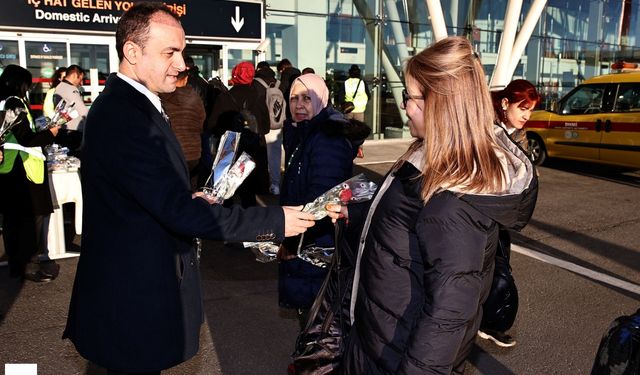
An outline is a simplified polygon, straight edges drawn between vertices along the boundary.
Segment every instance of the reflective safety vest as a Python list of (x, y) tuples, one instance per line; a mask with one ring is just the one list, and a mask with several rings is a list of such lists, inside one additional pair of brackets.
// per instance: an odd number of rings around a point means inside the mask
[[(19, 144), (13, 133), (10, 133), (7, 137), (4, 146), (4, 159), (0, 166), (0, 174), (7, 174), (13, 169), (14, 163), (19, 154), (22, 160), (26, 175), (29, 180), (36, 184), (42, 184), (44, 181), (45, 162), (46, 158), (43, 153), (41, 147), (25, 147)], [(20, 99), (26, 111), (28, 120), (32, 131), (36, 132), (35, 124), (26, 104), (21, 98), (15, 97), (8, 97)], [(0, 110), (4, 110), (5, 100), (0, 103)]]
[(360, 113), (365, 111), (368, 100), (364, 81), (359, 78), (349, 78), (344, 82), (345, 88), (345, 102), (353, 102), (354, 106), (354, 110), (352, 112)]

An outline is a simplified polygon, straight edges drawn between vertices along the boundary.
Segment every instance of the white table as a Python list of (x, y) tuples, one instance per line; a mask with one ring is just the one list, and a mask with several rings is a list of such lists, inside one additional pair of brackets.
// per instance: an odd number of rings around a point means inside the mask
[(47, 242), (50, 258), (54, 259), (80, 255), (78, 254), (67, 254), (66, 251), (62, 205), (66, 203), (75, 203), (75, 234), (82, 234), (82, 217), (83, 205), (81, 183), (78, 171), (69, 172), (63, 171), (49, 172), (49, 184), (54, 208), (54, 212), (51, 214), (48, 229), (48, 237)]

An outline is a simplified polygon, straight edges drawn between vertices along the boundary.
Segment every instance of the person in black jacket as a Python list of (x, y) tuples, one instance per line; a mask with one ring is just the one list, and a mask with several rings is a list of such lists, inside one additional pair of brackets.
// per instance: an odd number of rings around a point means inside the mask
[[(360, 122), (347, 120), (342, 113), (338, 112), (328, 104), (329, 92), (323, 79), (315, 74), (304, 74), (295, 79), (292, 85), (289, 101), (293, 117), (285, 122), (284, 130), (285, 170), (281, 188), (280, 203), (287, 205), (300, 205), (309, 203), (336, 185), (352, 177), (353, 160), (356, 155), (358, 147), (370, 133), (369, 127)], [(314, 231), (310, 231), (302, 237), (293, 237), (284, 241), (280, 255), (282, 260), (279, 265), (279, 302), (282, 307), (297, 309), (301, 327), (306, 323), (306, 313), (311, 306), (326, 274), (326, 269), (315, 266), (296, 257), (298, 247), (314, 246), (323, 247), (334, 247), (333, 235), (334, 230), (329, 219), (319, 221)]]
[[(301, 75), (300, 70), (293, 66), (289, 59), (284, 58), (276, 66), (278, 72), (280, 76), (280, 89), (283, 93), (285, 100), (289, 98), (290, 89), (292, 84), (295, 79)], [(292, 117), (291, 109), (287, 100), (287, 109), (285, 113), (288, 120)]]
[(32, 75), (28, 70), (16, 65), (8, 65), (0, 76), (0, 110), (15, 110), (21, 112), (16, 119), (17, 124), (12, 128), (3, 145), (4, 159), (0, 164), (0, 211), (3, 215), (3, 239), (11, 277), (41, 282), (50, 281), (58, 276), (59, 266), (51, 260), (41, 263), (39, 256), (49, 259), (46, 243), (47, 230), (46, 219), (53, 211), (53, 205), (49, 188), (47, 169), (42, 147), (52, 144), (59, 130), (57, 126), (38, 132), (29, 109), (27, 95), (32, 82)]
[[(242, 206), (246, 208), (256, 205), (256, 194), (264, 194), (269, 192), (270, 180), (268, 169), (268, 162), (265, 136), (270, 130), (269, 115), (264, 96), (260, 97), (258, 93), (258, 83), (254, 82), (255, 70), (251, 62), (241, 62), (233, 68), (231, 82), (233, 86), (229, 91), (221, 93), (217, 99), (211, 115), (207, 121), (208, 131), (220, 138), (225, 131), (233, 131), (241, 133), (238, 155), (244, 151), (256, 162), (256, 168), (248, 177), (246, 181), (236, 190), (236, 196), (240, 198)], [(245, 118), (247, 111), (254, 119)]]
[(198, 257), (194, 237), (215, 240), (244, 241), (280, 241), (286, 236), (301, 233), (312, 216), (292, 209), (276, 207), (226, 208), (213, 203), (201, 194), (192, 194), (186, 162), (178, 143), (163, 112), (158, 94), (175, 91), (177, 74), (185, 68), (182, 52), (186, 45), (184, 32), (177, 16), (165, 4), (158, 2), (137, 2), (117, 21), (116, 46), (120, 62), (119, 71), (108, 76), (105, 87), (91, 107), (87, 120), (82, 176), (84, 207), (82, 244), (63, 338), (69, 338), (82, 357), (108, 370), (108, 374), (156, 373), (185, 361), (197, 353), (203, 313)]
[(482, 65), (467, 39), (460, 37), (449, 37), (439, 41), (410, 59), (405, 68), (406, 88), (403, 92), (403, 107), (407, 113), (411, 133), (416, 139), (403, 156), (397, 161), (370, 203), (343, 207), (330, 204), (331, 217), (348, 216), (350, 231), (361, 231), (351, 301), (351, 327), (342, 365), (343, 374), (461, 374), (481, 320), (482, 306), (491, 286), (499, 225), (520, 230), (532, 215), (537, 195), (537, 180), (533, 164), (497, 125), (494, 129), (491, 100)]
[[(499, 245), (494, 274), (494, 279), (489, 297), (484, 307), (482, 322), (477, 336), (491, 341), (501, 347), (511, 347), (516, 345), (515, 339), (505, 332), (513, 325), (517, 311), (517, 290), (514, 283), (508, 282), (513, 280), (509, 263), (509, 255), (511, 243), (509, 230), (501, 228), (499, 232)], [(502, 90), (492, 92), (491, 95), (497, 123), (504, 129), (512, 140), (530, 157), (530, 152), (528, 148), (528, 141), (524, 127), (534, 109), (541, 99), (534, 85), (526, 80), (519, 79), (511, 82)]]

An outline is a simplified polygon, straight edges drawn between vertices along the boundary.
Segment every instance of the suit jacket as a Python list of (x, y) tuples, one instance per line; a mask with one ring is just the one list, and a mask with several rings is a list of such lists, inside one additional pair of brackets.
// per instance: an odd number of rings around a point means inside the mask
[(158, 371), (178, 364), (197, 354), (200, 326), (203, 320), (200, 280), (196, 252), (192, 245), (194, 237), (227, 241), (282, 240), (284, 231), (284, 215), (280, 207), (242, 209), (238, 207), (224, 208), (220, 205), (210, 205), (201, 198), (192, 199), (186, 164), (179, 145), (167, 122), (147, 98), (113, 73), (108, 79), (105, 89), (91, 107), (87, 121), (82, 171), (84, 207), (82, 248), (75, 279), (64, 337), (69, 338), (82, 356), (99, 365), (116, 371), (137, 372)]

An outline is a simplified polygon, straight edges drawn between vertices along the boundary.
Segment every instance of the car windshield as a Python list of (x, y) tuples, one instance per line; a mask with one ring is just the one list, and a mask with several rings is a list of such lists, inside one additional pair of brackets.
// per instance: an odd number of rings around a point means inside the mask
[(579, 87), (560, 102), (559, 113), (564, 114), (587, 114), (600, 113), (602, 109), (602, 102), (605, 85), (601, 84), (595, 85), (585, 85)]

